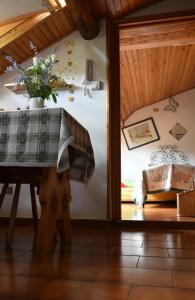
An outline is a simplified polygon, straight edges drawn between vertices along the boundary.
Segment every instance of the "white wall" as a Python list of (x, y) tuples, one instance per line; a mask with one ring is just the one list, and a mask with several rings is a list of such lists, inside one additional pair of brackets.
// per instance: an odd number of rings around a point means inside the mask
[[(107, 177), (106, 136), (106, 55), (106, 39), (105, 22), (101, 22), (101, 31), (97, 38), (90, 41), (85, 40), (76, 32), (52, 46), (42, 53), (43, 56), (53, 53), (53, 50), (57, 47), (56, 55), (60, 61), (61, 68), (64, 69), (62, 73), (70, 79), (73, 75), (76, 80), (69, 80), (74, 82), (76, 89), (73, 95), (66, 91), (60, 91), (57, 105), (64, 108), (86, 128), (89, 132), (94, 150), (96, 166), (95, 171), (87, 187), (80, 183), (71, 182), (72, 195), (71, 212), (72, 218), (104, 219), (106, 218)], [(7, 73), (0, 77), (0, 107), (8, 110), (18, 108), (25, 109), (28, 103), (26, 99), (21, 95), (17, 95), (7, 89), (3, 85), (12, 81), (13, 74)], [(94, 62), (94, 80), (101, 80), (104, 84), (104, 88), (100, 91), (96, 91), (92, 93), (93, 99), (83, 95), (83, 87), (82, 83), (85, 77), (85, 65), (86, 59), (92, 59)], [(18, 217), (27, 217), (31, 216), (29, 193), (25, 190), (29, 187), (23, 187), (18, 212)], [(1, 211), (1, 216), (7, 216), (9, 212), (8, 208), (10, 207), (11, 197), (6, 195), (7, 200)], [(73, 51), (71, 56), (67, 54), (67, 41), (74, 41)], [(67, 68), (67, 59), (72, 57), (73, 64), (72, 68)], [(47, 103), (47, 107), (54, 107), (55, 105), (52, 101)], [(72, 102), (67, 100), (68, 96), (72, 96), (76, 99)]]
[[(195, 166), (195, 128), (194, 124), (195, 108), (195, 88), (186, 92), (177, 95), (172, 97), (177, 101), (179, 105), (176, 112), (169, 111), (165, 111), (164, 107), (169, 104), (168, 99), (165, 99), (152, 105), (143, 108), (138, 110), (131, 115), (125, 122), (124, 126), (152, 117), (156, 125), (158, 132), (160, 136), (160, 140), (138, 148), (130, 150), (128, 150), (127, 146), (124, 139), (123, 135), (121, 133), (121, 155), (122, 181), (131, 180), (135, 180), (142, 170), (148, 166), (150, 159), (150, 155), (153, 151), (157, 151), (158, 145), (167, 145), (165, 144), (177, 145), (177, 149), (185, 152), (188, 156), (191, 164)], [(184, 127), (188, 130), (187, 134), (178, 142), (168, 131), (178, 122)], [(160, 111), (154, 113), (153, 109), (156, 108)]]

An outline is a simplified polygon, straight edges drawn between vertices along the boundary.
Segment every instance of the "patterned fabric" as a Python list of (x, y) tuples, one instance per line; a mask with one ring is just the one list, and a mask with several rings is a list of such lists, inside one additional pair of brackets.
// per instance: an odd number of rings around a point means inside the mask
[(65, 170), (70, 169), (70, 179), (82, 182), (87, 182), (94, 170), (95, 165), (93, 151), (89, 135), (86, 129), (82, 126), (62, 108), (54, 108), (50, 109), (44, 109), (0, 112), (0, 165), (5, 166), (23, 166), (40, 167), (57, 166), (57, 171), (62, 172)]
[(142, 172), (142, 178), (140, 178), (139, 182), (136, 187), (133, 193), (133, 198), (137, 205), (141, 207), (147, 198), (147, 194), (156, 193), (167, 191), (176, 190), (176, 191), (189, 190), (194, 187), (195, 173), (195, 166), (189, 166), (174, 164), (160, 165), (162, 166), (152, 167), (147, 169)]

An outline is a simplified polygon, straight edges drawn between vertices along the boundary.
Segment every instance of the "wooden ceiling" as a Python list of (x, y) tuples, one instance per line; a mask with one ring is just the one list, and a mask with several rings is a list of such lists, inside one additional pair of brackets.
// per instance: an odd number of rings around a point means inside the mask
[(29, 41), (32, 41), (37, 47), (41, 51), (75, 30), (75, 25), (73, 20), (68, 10), (64, 9), (60, 9), (57, 13), (51, 15), (47, 12), (28, 17), (24, 19), (18, 24), (5, 34), (1, 36), (0, 41), (0, 73), (3, 73), (6, 68), (9, 64), (5, 58), (4, 59), (5, 55), (9, 55), (13, 57), (18, 63), (20, 63), (31, 57), (33, 53), (29, 46)]
[[(189, 22), (183, 18), (184, 21), (164, 22), (164, 26), (146, 23), (138, 26), (121, 26), (120, 37), (121, 77), (121, 117), (123, 122), (134, 111), (142, 107), (191, 88), (195, 87), (195, 44), (195, 33), (194, 18)], [(66, 6), (60, 10), (57, 5), (54, 9), (55, 13), (49, 14), (52, 10), (50, 6), (50, 12), (46, 10), (13, 19), (0, 24), (0, 75), (4, 72), (9, 63), (5, 58), (5, 55), (11, 55), (18, 63), (22, 63), (34, 54), (29, 48), (29, 41), (32, 41), (40, 51), (48, 47), (77, 29), (80, 29), (81, 34), (85, 33), (87, 39), (93, 38), (99, 31), (96, 19), (107, 16), (114, 18), (125, 16), (137, 10), (163, 0), (66, 0)], [(59, 3), (58, 0), (41, 0), (47, 3)]]
[(163, 99), (180, 93), (195, 87), (195, 16), (188, 19), (179, 19), (171, 21), (167, 21), (160, 24), (146, 24), (137, 26), (127, 26), (120, 29), (120, 60), (121, 94), (121, 121), (123, 122), (136, 110), (140, 108), (151, 104)]
[[(42, 11), (36, 14), (15, 18), (0, 25), (0, 74), (4, 72), (9, 63), (5, 58), (5, 54), (11, 56), (19, 63), (21, 63), (33, 55), (32, 51), (29, 48), (29, 41), (32, 41), (40, 51), (46, 48), (76, 30), (78, 24), (82, 24), (79, 19), (76, 23), (74, 12), (71, 8), (76, 6), (74, 5), (80, 6), (80, 13), (82, 14), (81, 8), (85, 11), (90, 9), (92, 12), (95, 19), (107, 16), (116, 17), (121, 16), (134, 11), (143, 7), (148, 6), (161, 0), (87, 0), (67, 0), (67, 5), (62, 9), (57, 10), (54, 14), (51, 14), (47, 11)], [(42, 0), (46, 3), (52, 3), (53, 0)], [(96, 27), (95, 32), (98, 32)], [(90, 31), (88, 35), (90, 38)]]
[(93, 12), (96, 17), (103, 17), (110, 16), (115, 18), (127, 15), (135, 11), (151, 5), (157, 2), (161, 2), (158, 0), (89, 0), (89, 2), (91, 6)]

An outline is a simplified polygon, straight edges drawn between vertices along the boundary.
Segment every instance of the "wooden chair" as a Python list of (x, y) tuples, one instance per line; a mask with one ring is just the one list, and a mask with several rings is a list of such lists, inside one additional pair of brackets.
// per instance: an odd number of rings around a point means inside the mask
[[(17, 211), (19, 200), (21, 185), (23, 183), (18, 183), (17, 181), (15, 188), (12, 205), (10, 213), (8, 228), (5, 243), (6, 241), (7, 246), (11, 246), (11, 244), (13, 240), (14, 230), (16, 219)], [(35, 190), (35, 186), (32, 184), (30, 184), (31, 205), (32, 207), (33, 224), (34, 232), (36, 233), (38, 222), (38, 217), (36, 201)], [(9, 185), (9, 183), (5, 182), (3, 185), (2, 192), (1, 190), (0, 197), (0, 210), (5, 198), (6, 193)]]

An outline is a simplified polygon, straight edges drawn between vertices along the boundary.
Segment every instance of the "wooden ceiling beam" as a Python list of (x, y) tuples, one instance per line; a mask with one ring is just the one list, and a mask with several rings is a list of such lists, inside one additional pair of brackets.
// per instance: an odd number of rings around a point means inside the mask
[(30, 17), (22, 22), (17, 26), (13, 28), (8, 32), (7, 33), (0, 37), (0, 49), (1, 49), (13, 41), (18, 38), (31, 29), (36, 25), (47, 18), (50, 14), (49, 12), (45, 12), (31, 17)]
[(99, 31), (99, 27), (97, 22), (93, 14), (90, 6), (88, 0), (66, 0), (66, 4), (70, 12), (79, 31), (84, 39), (89, 40), (93, 39), (98, 35)]
[(164, 41), (152, 41), (149, 43), (150, 42), (135, 44), (129, 44), (129, 41), (124, 41), (124, 44), (121, 44), (120, 49), (122, 51), (133, 50), (138, 49), (136, 50), (142, 49), (157, 48), (161, 47), (174, 46), (184, 46), (192, 44), (195, 44), (195, 36), (191, 36), (193, 37), (188, 37), (181, 39), (176, 39)]
[(36, 16), (47, 11), (46, 9), (43, 9), (35, 12), (32, 12), (20, 15), (20, 16), (15, 17), (11, 18), (1, 21), (0, 22), (0, 27), (3, 26), (13, 23), (18, 22), (22, 21), (21, 22), (30, 17)]
[(169, 22), (159, 25), (158, 24), (152, 25), (144, 25), (136, 28), (132, 27), (126, 28), (121, 29), (120, 34), (120, 50), (143, 49), (160, 47), (171, 46), (175, 46), (193, 44), (195, 43), (195, 18), (194, 16), (194, 20), (189, 20), (177, 22)]

